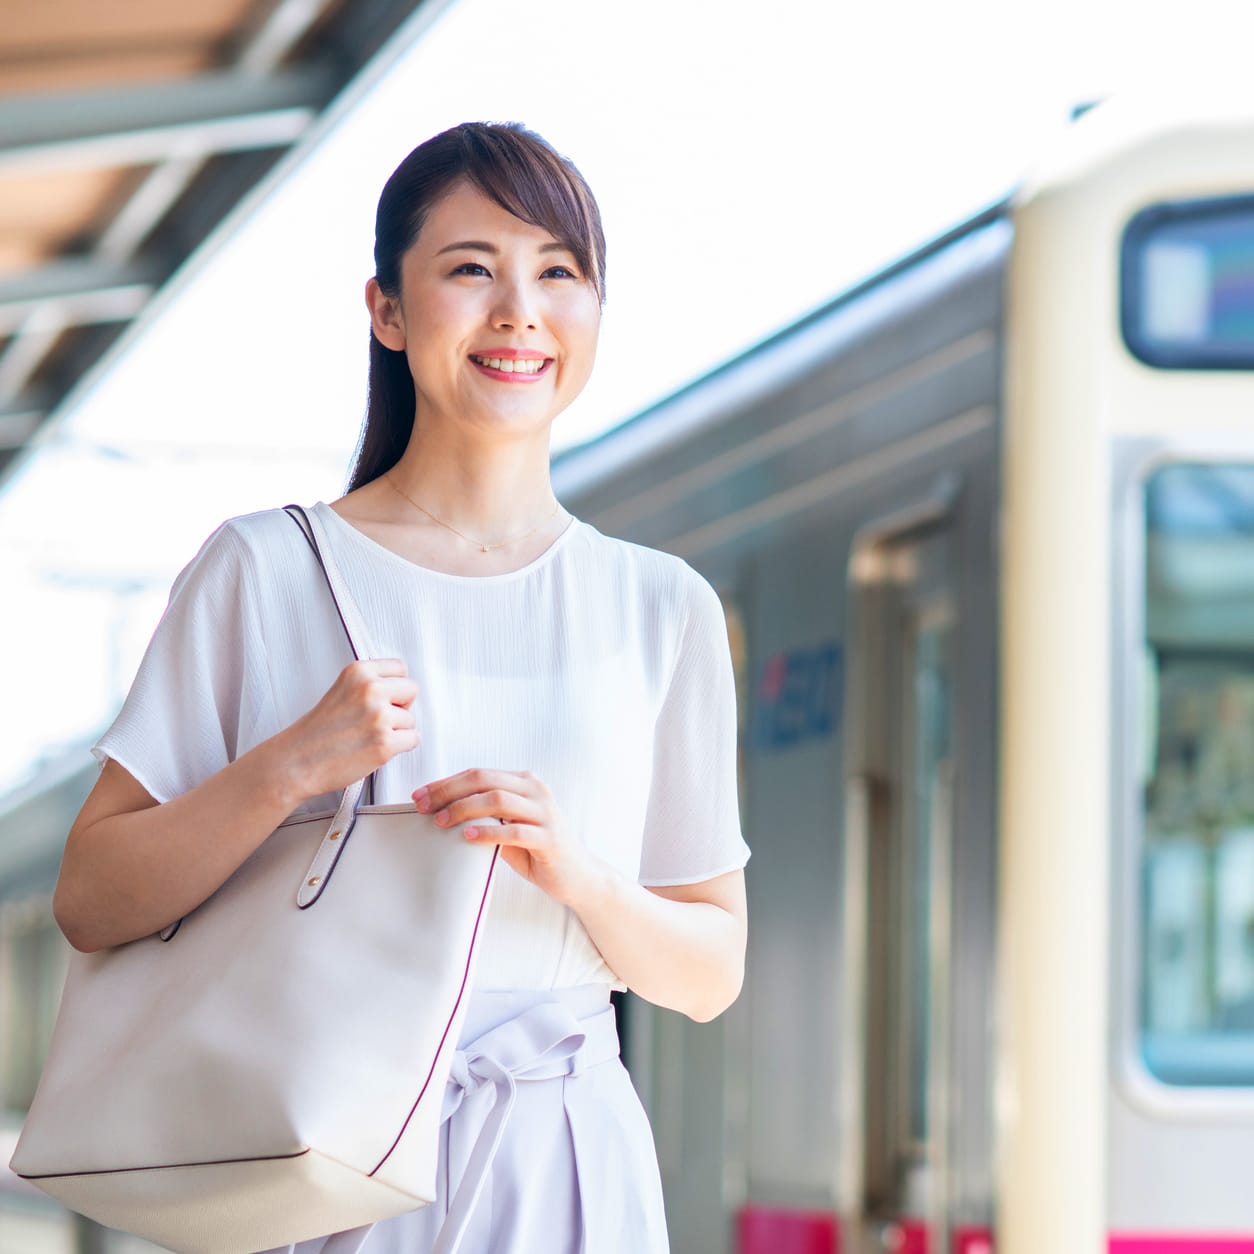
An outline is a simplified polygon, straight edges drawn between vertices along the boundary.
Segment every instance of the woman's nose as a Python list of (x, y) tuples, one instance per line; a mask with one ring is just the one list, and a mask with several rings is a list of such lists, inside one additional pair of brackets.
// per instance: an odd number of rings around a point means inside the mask
[(534, 330), (537, 326), (537, 314), (534, 301), (525, 284), (515, 281), (506, 281), (497, 285), (496, 293), (497, 297), (493, 310), (493, 323), (497, 328), (517, 330), (528, 329)]

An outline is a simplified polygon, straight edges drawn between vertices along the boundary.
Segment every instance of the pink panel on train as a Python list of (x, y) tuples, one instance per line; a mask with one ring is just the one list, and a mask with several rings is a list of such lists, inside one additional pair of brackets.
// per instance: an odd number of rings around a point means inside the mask
[(903, 1220), (896, 1223), (896, 1240), (890, 1247), (893, 1254), (929, 1254), (929, 1243), (927, 1226), (923, 1223), (910, 1220)]
[(953, 1254), (994, 1254), (994, 1242), (992, 1232), (986, 1228), (957, 1228), (953, 1234)]
[(835, 1215), (825, 1212), (788, 1210), (750, 1206), (741, 1209), (737, 1217), (737, 1254), (840, 1254), (839, 1226)]
[(1254, 1236), (1225, 1236), (1192, 1234), (1112, 1234), (1109, 1239), (1109, 1254), (1254, 1254)]

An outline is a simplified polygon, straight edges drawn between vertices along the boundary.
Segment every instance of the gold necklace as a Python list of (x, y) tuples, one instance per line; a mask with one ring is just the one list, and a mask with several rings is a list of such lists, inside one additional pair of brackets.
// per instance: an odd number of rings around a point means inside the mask
[(468, 542), (477, 546), (484, 553), (528, 537), (538, 531), (560, 510), (560, 502), (555, 502), (555, 507), (537, 526), (524, 533), (493, 544), (485, 544), (469, 537), (438, 517), (422, 506), (395, 484), (388, 473), (381, 476), (392, 488), (412, 505), (441, 525)]

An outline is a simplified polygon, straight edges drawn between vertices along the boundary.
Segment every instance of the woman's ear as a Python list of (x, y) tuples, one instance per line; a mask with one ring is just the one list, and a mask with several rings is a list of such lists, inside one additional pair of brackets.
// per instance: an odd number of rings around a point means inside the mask
[(375, 337), (387, 348), (396, 351), (404, 351), (406, 344), (405, 330), (399, 300), (386, 295), (379, 284), (377, 278), (372, 276), (366, 284), (365, 295)]

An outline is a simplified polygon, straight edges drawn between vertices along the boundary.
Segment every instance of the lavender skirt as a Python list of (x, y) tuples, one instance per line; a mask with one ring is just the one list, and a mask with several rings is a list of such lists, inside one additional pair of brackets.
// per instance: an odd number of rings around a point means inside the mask
[(264, 1254), (616, 1254), (669, 1254), (659, 1171), (649, 1122), (620, 1059), (616, 1025), (607, 985), (590, 985), (546, 992), (480, 992), (470, 1002), (445, 1096), (437, 1199), (431, 1206), (366, 1227), (284, 1247)]

